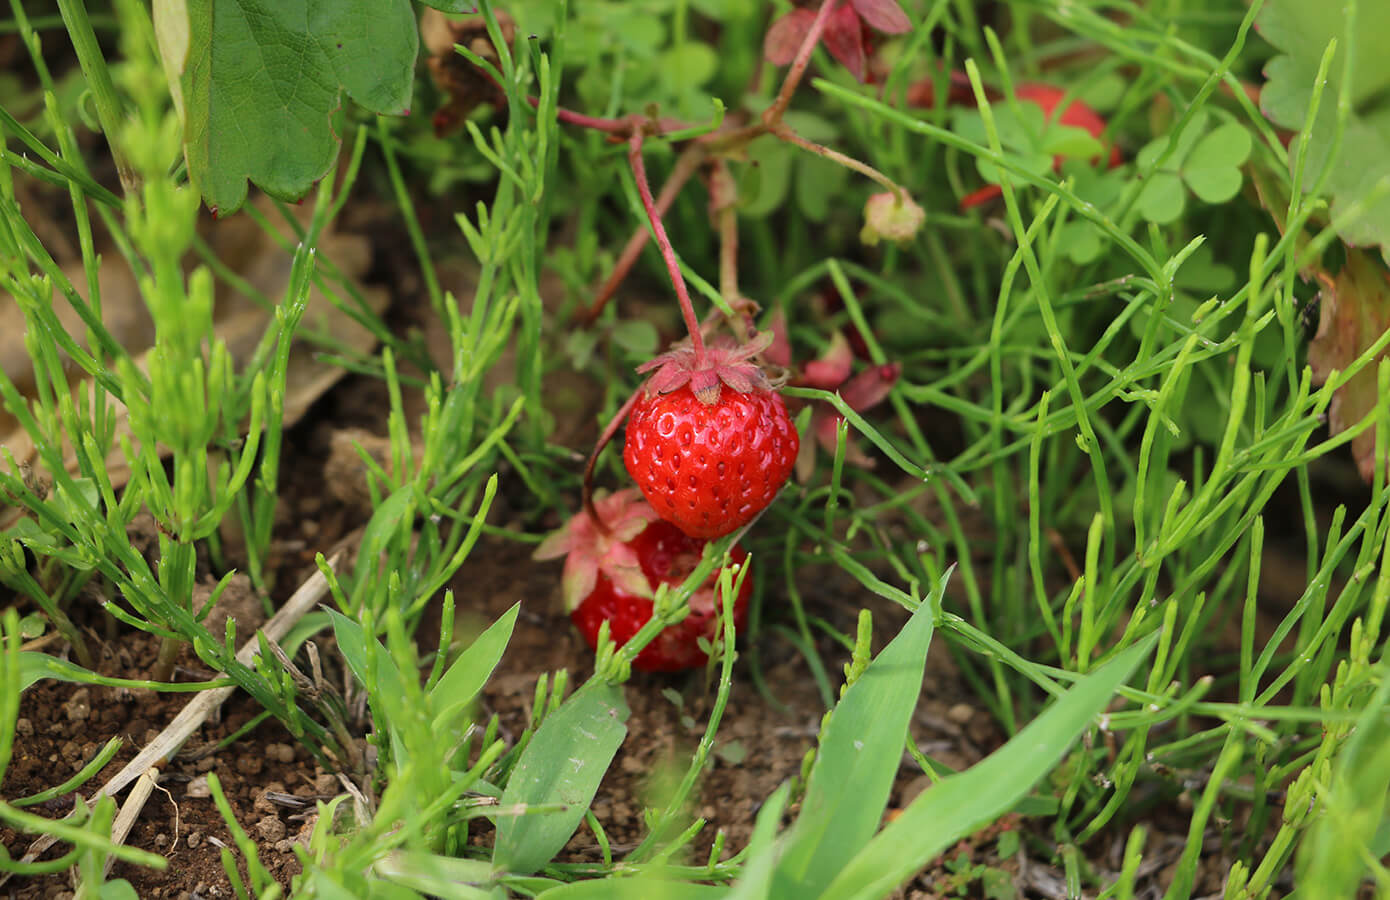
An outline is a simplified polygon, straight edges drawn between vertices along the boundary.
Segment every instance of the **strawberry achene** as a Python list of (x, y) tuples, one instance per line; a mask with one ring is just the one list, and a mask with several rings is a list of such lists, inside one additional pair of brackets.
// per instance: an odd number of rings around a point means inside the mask
[(744, 391), (724, 389), (713, 403), (702, 401), (687, 384), (666, 393), (642, 391), (632, 409), (627, 425), (624, 458), (625, 467), (656, 512), (692, 537), (708, 539), (726, 535), (749, 522), (773, 500), (792, 470), (801, 443), (780, 396), (773, 391), (755, 389)]

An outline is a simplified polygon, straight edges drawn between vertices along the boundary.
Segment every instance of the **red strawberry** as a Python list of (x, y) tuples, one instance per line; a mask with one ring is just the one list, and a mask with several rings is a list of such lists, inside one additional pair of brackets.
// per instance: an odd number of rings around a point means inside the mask
[[(1100, 138), (1106, 129), (1106, 121), (1085, 102), (1075, 99), (1062, 109), (1059, 116), (1055, 111), (1065, 95), (1065, 90), (1051, 85), (1035, 83), (1027, 83), (1017, 86), (1016, 95), (1019, 99), (1034, 103), (1040, 107), (1049, 121), (1055, 120), (1060, 125), (1084, 129), (1094, 137)], [(1107, 163), (1108, 168), (1122, 163), (1119, 147), (1111, 145)], [(1063, 157), (1056, 157), (1054, 161), (1054, 168), (1059, 168)]]
[[(1101, 138), (1106, 128), (1105, 120), (1083, 101), (1074, 99), (1058, 112), (1058, 108), (1066, 92), (1062, 89), (1051, 85), (1038, 83), (1023, 83), (1016, 88), (1016, 98), (1032, 103), (1041, 108), (1048, 122), (1083, 129), (1096, 138)], [(998, 184), (990, 184), (962, 198), (959, 206), (964, 210), (981, 204), (1001, 195), (1002, 191)], [(918, 90), (916, 94), (909, 92), (909, 101), (915, 105), (932, 106), (933, 98), (930, 82), (924, 82), (925, 87)], [(1112, 144), (1104, 161), (1106, 167), (1115, 167), (1123, 161), (1118, 147)], [(1063, 161), (1062, 156), (1054, 157), (1053, 168), (1059, 169)], [(960, 98), (959, 102), (974, 102), (972, 95)], [(958, 100), (954, 91), (950, 99)]]
[(726, 342), (709, 345), (705, 368), (695, 365), (691, 348), (681, 347), (643, 366), (641, 370), (658, 369), (634, 403), (628, 422), (623, 463), (656, 512), (692, 537), (709, 539), (724, 536), (749, 522), (774, 499), (792, 470), (799, 448), (799, 438), (780, 396), (773, 392), (763, 371), (747, 359), (767, 347), (772, 335), (766, 333), (761, 340), (739, 347)]
[[(658, 519), (651, 508), (630, 489), (596, 501), (596, 511), (613, 532), (605, 536), (582, 511), (535, 551), (539, 560), (566, 555), (564, 589), (566, 608), (590, 647), (595, 647), (602, 622), (609, 621), (610, 634), (618, 646), (625, 645), (652, 616), (655, 591), (662, 584), (679, 585), (698, 564), (706, 541), (688, 537), (670, 523)], [(712, 576), (691, 598), (687, 618), (667, 628), (634, 659), (634, 668), (644, 671), (675, 671), (704, 665), (709, 657), (698, 645), (698, 638), (714, 639), (720, 627), (717, 599), (716, 576)], [(746, 577), (733, 606), (735, 628), (743, 626), (751, 583)], [(729, 551), (734, 564), (742, 564), (748, 555), (737, 545)]]

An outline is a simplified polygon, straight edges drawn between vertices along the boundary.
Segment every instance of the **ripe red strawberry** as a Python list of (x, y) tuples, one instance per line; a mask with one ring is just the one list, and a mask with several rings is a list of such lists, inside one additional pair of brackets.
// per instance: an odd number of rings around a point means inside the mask
[[(571, 519), (565, 528), (548, 538), (535, 553), (538, 560), (566, 555), (564, 586), (565, 603), (570, 616), (591, 648), (596, 647), (600, 626), (607, 620), (615, 644), (623, 647), (653, 615), (653, 598), (660, 583), (679, 585), (698, 564), (706, 541), (688, 537), (673, 525), (658, 518), (654, 510), (631, 489), (597, 500), (596, 511), (612, 531), (605, 536), (583, 511)], [(633, 661), (634, 668), (644, 671), (675, 671), (704, 665), (709, 657), (698, 645), (698, 638), (714, 639), (720, 627), (715, 574), (690, 599), (688, 617), (662, 631)], [(743, 626), (751, 583), (746, 577), (732, 609), (736, 629)], [(734, 564), (742, 564), (748, 555), (737, 545), (729, 551)]]
[[(1058, 112), (1058, 108), (1066, 92), (1056, 86), (1039, 83), (1023, 83), (1016, 87), (1016, 97), (1022, 101), (1032, 103), (1041, 108), (1047, 121), (1061, 125), (1084, 129), (1094, 137), (1101, 138), (1106, 128), (1105, 120), (1082, 100), (1074, 99)], [(960, 208), (966, 209), (982, 204), (1003, 194), (998, 184), (989, 184), (961, 199)], [(924, 106), (932, 106), (933, 94), (930, 82), (924, 82), (924, 87), (915, 94), (909, 91), (909, 102)], [(1102, 160), (1107, 168), (1119, 165), (1123, 159), (1118, 147), (1111, 144), (1107, 156)], [(1060, 169), (1064, 158), (1058, 156), (1053, 159), (1053, 169)], [(973, 102), (973, 95), (958, 98), (960, 102)], [(958, 100), (957, 95), (952, 91), (951, 100)]]
[(794, 467), (800, 440), (780, 396), (772, 391), (762, 370), (746, 360), (766, 347), (771, 335), (741, 348), (725, 343), (708, 346), (706, 368), (695, 365), (691, 348), (678, 348), (641, 368), (657, 370), (639, 396), (628, 418), (624, 455), (626, 469), (657, 512), (691, 537), (709, 539), (726, 535), (749, 522), (773, 500)]

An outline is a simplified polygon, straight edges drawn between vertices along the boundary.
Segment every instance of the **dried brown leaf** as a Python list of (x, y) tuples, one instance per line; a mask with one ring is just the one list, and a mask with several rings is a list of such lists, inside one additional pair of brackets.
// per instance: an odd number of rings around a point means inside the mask
[[(1308, 347), (1308, 361), (1316, 384), (1325, 383), (1334, 370), (1343, 371), (1390, 328), (1390, 279), (1383, 265), (1371, 255), (1362, 251), (1348, 250), (1347, 262), (1335, 277), (1317, 273), (1323, 285), (1320, 295), (1320, 319), (1318, 331)], [(1329, 429), (1334, 435), (1356, 424), (1378, 404), (1376, 364), (1365, 367), (1335, 393), (1329, 408)], [(1353, 439), (1351, 447), (1361, 475), (1369, 483), (1375, 471), (1375, 429), (1367, 429)]]

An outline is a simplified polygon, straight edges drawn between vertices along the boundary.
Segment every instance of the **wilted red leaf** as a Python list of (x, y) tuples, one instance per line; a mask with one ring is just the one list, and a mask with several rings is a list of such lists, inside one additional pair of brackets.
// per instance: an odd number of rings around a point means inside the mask
[(881, 32), (892, 34), (904, 33), (911, 29), (910, 21), (895, 0), (850, 0), (854, 9), (867, 25)]
[[(1315, 383), (1324, 384), (1334, 370), (1344, 370), (1390, 327), (1390, 286), (1385, 269), (1371, 254), (1349, 249), (1347, 262), (1335, 278), (1323, 273), (1317, 273), (1324, 286), (1319, 294), (1320, 306), (1319, 328), (1308, 349), (1308, 360)], [(1378, 403), (1376, 365), (1368, 365), (1336, 392), (1329, 408), (1329, 428), (1333, 435), (1361, 420)], [(1368, 429), (1354, 438), (1351, 447), (1362, 477), (1369, 482), (1375, 471), (1375, 429)]]
[(772, 315), (769, 321), (767, 330), (773, 334), (773, 341), (763, 353), (763, 358), (771, 364), (785, 368), (791, 367), (792, 361), (792, 351), (787, 330), (787, 324), (784, 308), (779, 306)]
[(832, 334), (830, 346), (820, 358), (807, 362), (803, 368), (803, 383), (808, 386), (820, 389), (833, 391), (845, 382), (849, 377), (853, 361), (853, 353), (847, 340), (841, 332), (837, 331)]
[(901, 372), (901, 364), (896, 362), (872, 367), (861, 372), (845, 384), (840, 390), (841, 395), (850, 408), (858, 412), (863, 412), (879, 404), (888, 397)]
[(823, 33), (823, 41), (831, 55), (848, 69), (858, 81), (864, 82), (866, 73), (866, 58), (862, 28), (859, 16), (854, 7), (847, 4), (839, 7), (831, 14)]
[(774, 65), (780, 66), (791, 64), (815, 19), (815, 11), (799, 8), (791, 11), (780, 17), (772, 23), (765, 37), (763, 52), (766, 60)]

